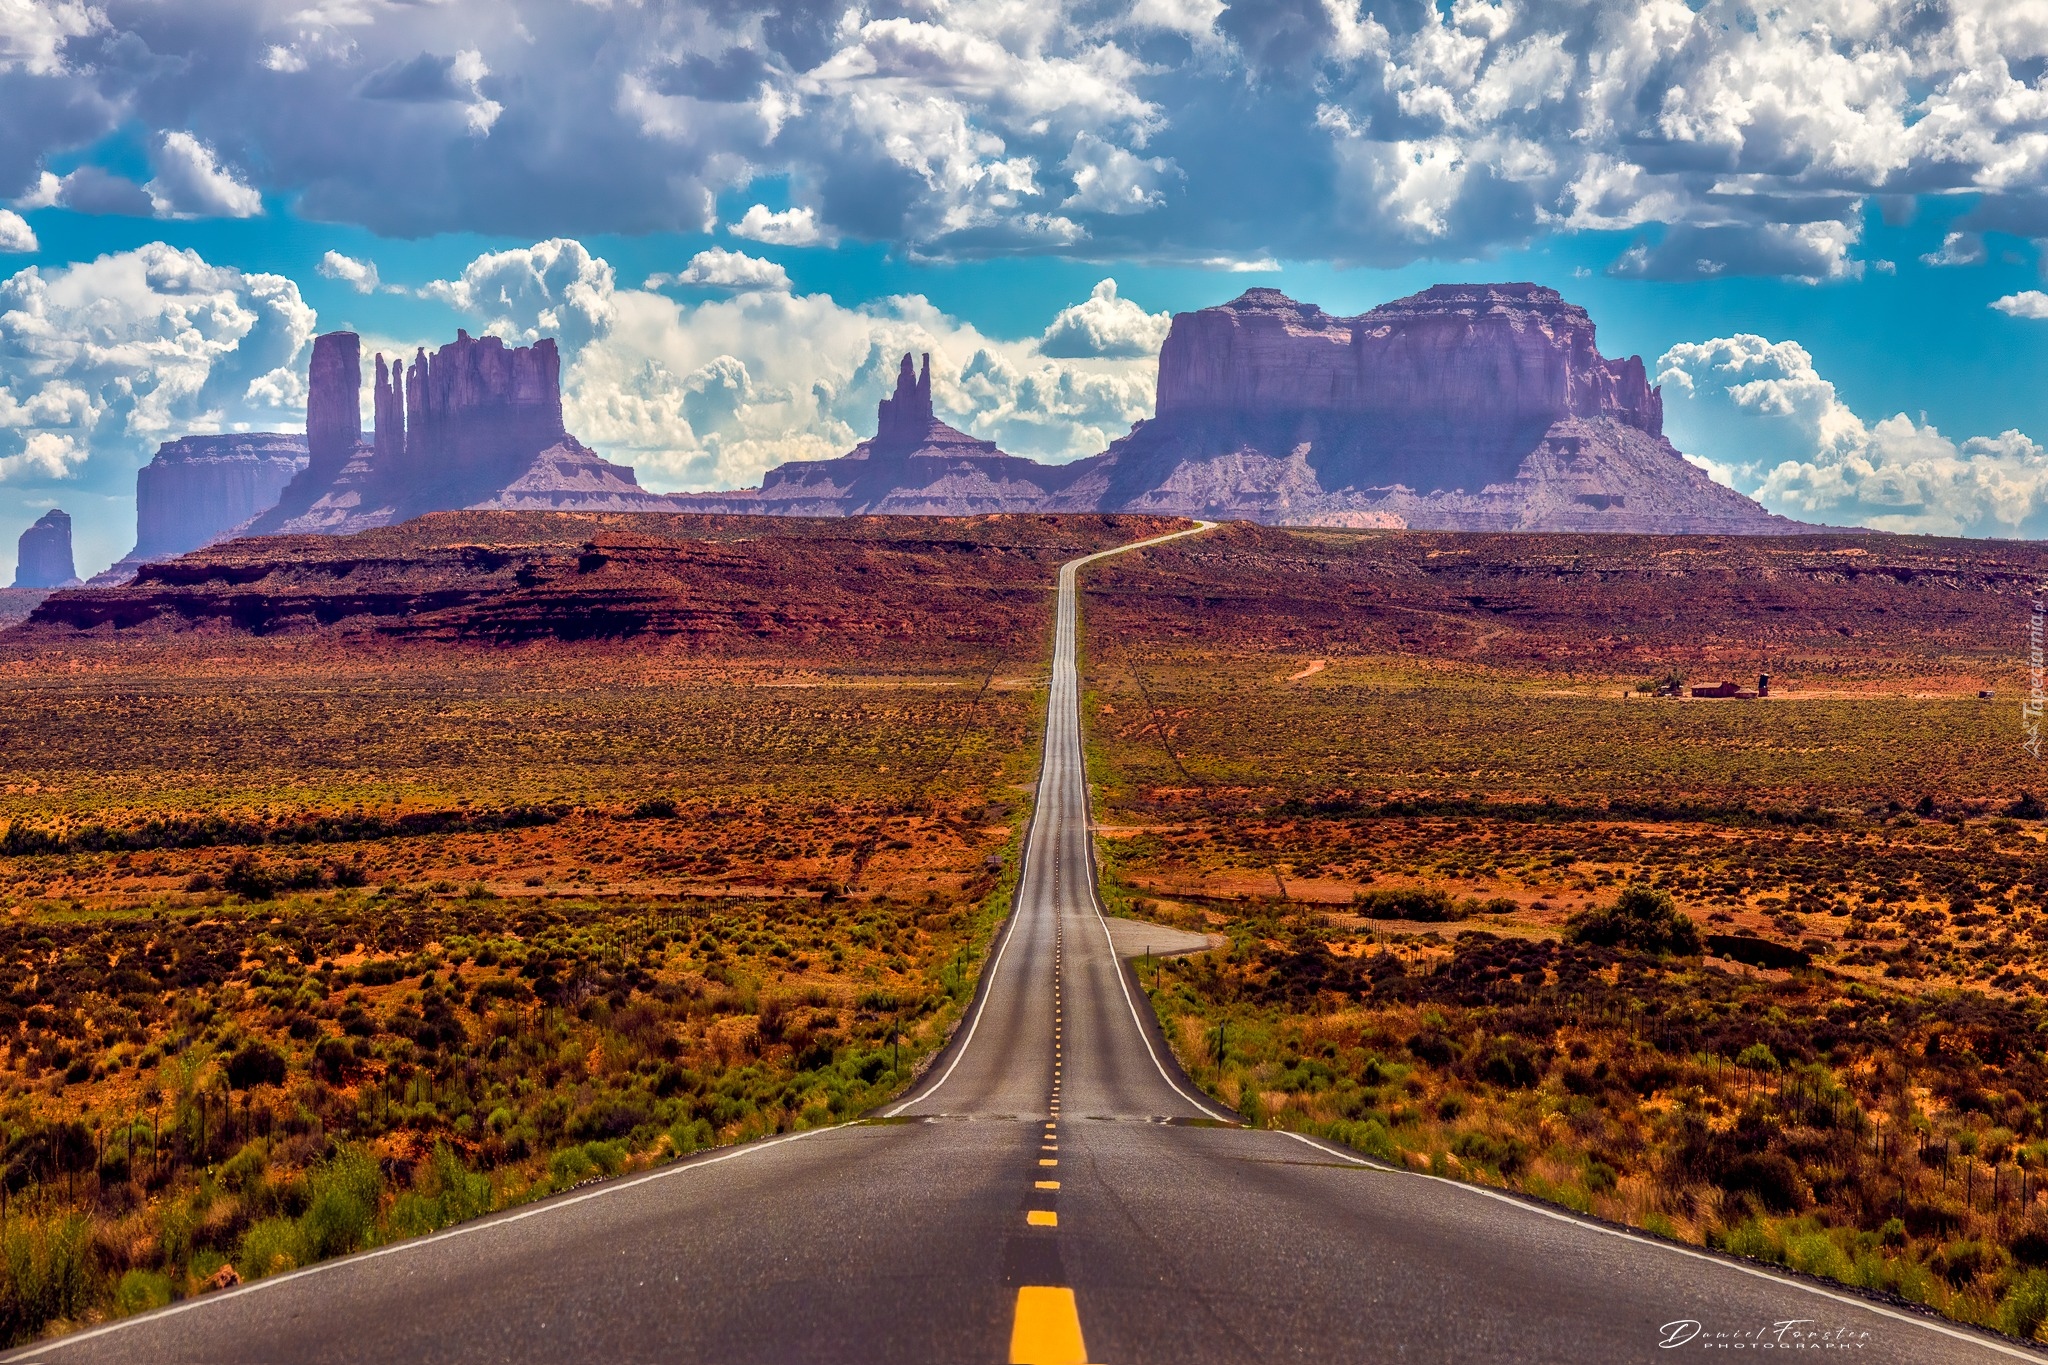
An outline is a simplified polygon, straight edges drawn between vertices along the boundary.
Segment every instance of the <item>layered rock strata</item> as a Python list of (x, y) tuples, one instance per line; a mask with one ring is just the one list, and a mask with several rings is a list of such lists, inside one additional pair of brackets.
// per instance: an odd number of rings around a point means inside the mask
[(1441, 285), (1351, 318), (1334, 317), (1270, 289), (1253, 289), (1227, 305), (1176, 316), (1162, 352), (1156, 414), (1087, 465), (1071, 492), (1118, 510), (1241, 518), (1277, 523), (1490, 530), (1770, 533), (1800, 529), (1688, 464), (1662, 433), (1662, 403), (1639, 358), (1604, 359), (1587, 312), (1537, 284)]
[(76, 584), (71, 533), (71, 517), (61, 509), (50, 509), (21, 534), (18, 543), (17, 567), (13, 587), (17, 589), (53, 589)]
[(1459, 530), (1778, 533), (1806, 529), (1709, 480), (1662, 435), (1662, 402), (1639, 357), (1602, 357), (1586, 310), (1535, 284), (1440, 285), (1354, 317), (1337, 317), (1271, 289), (1252, 289), (1227, 304), (1175, 316), (1160, 358), (1156, 413), (1099, 456), (1058, 467), (1009, 456), (934, 419), (928, 368), (916, 373), (906, 355), (895, 393), (879, 405), (876, 437), (837, 460), (787, 463), (770, 472), (759, 489), (672, 496), (689, 510), (832, 515), (868, 512), (1116, 511), (1309, 525)]
[(878, 402), (876, 435), (835, 460), (788, 462), (768, 472), (760, 488), (727, 492), (668, 495), (669, 506), (679, 511), (816, 516), (884, 514), (948, 516), (1053, 510), (1079, 466), (1051, 466), (1003, 452), (995, 443), (970, 436), (935, 417), (928, 352), (916, 368), (909, 353), (903, 356), (894, 393)]

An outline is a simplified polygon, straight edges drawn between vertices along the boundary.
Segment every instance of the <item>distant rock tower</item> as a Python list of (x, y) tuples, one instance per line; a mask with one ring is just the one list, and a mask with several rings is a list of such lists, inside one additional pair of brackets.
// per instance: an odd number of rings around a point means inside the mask
[(71, 517), (61, 510), (51, 509), (21, 535), (18, 544), (18, 566), (13, 587), (33, 589), (58, 588), (76, 584), (71, 534)]
[(932, 399), (929, 352), (923, 354), (921, 371), (913, 370), (911, 354), (906, 353), (902, 359), (894, 396), (879, 401), (877, 431), (872, 443), (877, 447), (916, 446), (924, 442), (935, 421)]
[(332, 332), (315, 337), (310, 367), (306, 424), (310, 477), (323, 481), (333, 478), (353, 456), (362, 438), (360, 399), (362, 376), (359, 338), (354, 332)]

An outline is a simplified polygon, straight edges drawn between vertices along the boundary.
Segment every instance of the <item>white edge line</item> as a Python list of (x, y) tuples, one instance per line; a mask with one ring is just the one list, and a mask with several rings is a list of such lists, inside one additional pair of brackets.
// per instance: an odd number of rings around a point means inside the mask
[[(1223, 1122), (1230, 1122), (1229, 1117), (1189, 1093), (1176, 1082), (1161, 1061), (1136, 1006), (1096, 891), (1092, 842), (1092, 805), (1086, 818), (1089, 859), (1089, 874), (1086, 882), (1090, 906), (1095, 914), (1109, 950), (1111, 964), (1142, 1042), (1157, 1071), (1173, 1091), (1208, 1116)], [(1196, 527), (1125, 548), (1135, 549), (1211, 529), (1215, 523), (1201, 522)], [(1077, 754), (1085, 791), (1087, 777), (1084, 751)], [(1082, 747), (1078, 721), (1078, 668), (1076, 686), (1077, 723), (1075, 737), (1077, 750)], [(1078, 590), (1073, 615), (1078, 626)], [(1085, 559), (1076, 562), (1075, 568), (1090, 561)]]
[(195, 1297), (160, 1309), (40, 1343), (4, 1357), (8, 1361), (27, 1361), (106, 1335), (228, 1301), (325, 1272), (355, 1267), (386, 1256), (404, 1253), (453, 1238), (491, 1230), (655, 1181), (685, 1174), (802, 1139), (850, 1126), (841, 1124), (781, 1136), (741, 1146), (705, 1159), (673, 1163), (631, 1178), (605, 1182), (579, 1194), (550, 1199), (503, 1215), (475, 1220), (431, 1234), (406, 1239), (356, 1254), (245, 1283), (235, 1288)]
[[(1002, 941), (977, 994), (966, 1032), (945, 1069), (931, 1084), (884, 1112), (882, 1117), (893, 1118), (901, 1115), (904, 1110), (927, 1100), (945, 1084), (966, 1054), (995, 987), (996, 978), (1020, 917), (1018, 905), (1014, 903)], [(1023, 872), (1020, 868), (1018, 887), (1020, 894), (1023, 886)], [(1035, 803), (1033, 817), (1034, 824), (1039, 806)], [(1029, 851), (1027, 847), (1024, 857), (1028, 863)]]
[[(994, 959), (990, 964), (985, 982), (978, 993), (966, 1032), (945, 1069), (929, 1086), (884, 1112), (882, 1116), (888, 1118), (900, 1117), (905, 1110), (928, 1100), (948, 1081), (968, 1050), (993, 990), (1001, 962), (1014, 935), (1019, 917), (1032, 839), (1039, 814), (1045, 809), (1045, 785), (1051, 769), (1049, 750), (1043, 750), (1039, 779), (1034, 796), (1034, 805), (1031, 822), (1027, 827), (1027, 845), (1020, 870), (1016, 896), (1002, 942)], [(1082, 557), (1061, 566), (1060, 581), (1062, 590), (1073, 580), (1076, 568), (1086, 563), (1154, 545), (1213, 528), (1216, 523), (1200, 522), (1195, 527), (1185, 530)], [(1056, 606), (1055, 629), (1055, 660), (1058, 653), (1058, 610)], [(1051, 743), (1051, 725), (1048, 713), (1047, 744)], [(1151, 1044), (1147, 1038), (1148, 1053)], [(1154, 1056), (1155, 1067), (1159, 1063)]]
[(1281, 1132), (1317, 1151), (1372, 1170), (1436, 1182), (1486, 1197), (1534, 1214), (1650, 1248), (1696, 1260), (1849, 1306), (2019, 1359), (2039, 1362), (2041, 1354), (1987, 1335), (1981, 1335), (1928, 1318), (1894, 1309), (1875, 1301), (1812, 1284), (1734, 1259), (1713, 1255), (1683, 1245), (1587, 1219), (1475, 1183), (1454, 1180), (1387, 1163), (1371, 1161), (1335, 1147), (1328, 1142), (1291, 1130), (1268, 1130)]
[[(1, 1357), (9, 1361), (30, 1361), (75, 1345), (326, 1272), (351, 1267), (454, 1238), (504, 1226), (666, 1178), (675, 1177), (807, 1137), (855, 1125), (858, 1120), (781, 1136), (702, 1159), (675, 1163), (631, 1178), (606, 1182), (580, 1194), (553, 1198), (514, 1212), (461, 1224), (455, 1227), (262, 1279), (33, 1345)], [(920, 1102), (945, 1083), (968, 1048), (990, 993), (984, 989), (965, 1038), (945, 1072), (924, 1094), (903, 1102), (886, 1112), (883, 1117), (895, 1117), (911, 1104)], [(1216, 523), (1200, 522), (1197, 527), (1091, 555), (1063, 566), (1063, 574), (1081, 564), (1211, 529)], [(988, 983), (990, 990), (1018, 920), (1013, 907), (1009, 926), (989, 972)], [(1039, 785), (1041, 793), (1047, 765), (1042, 765)], [(1043, 805), (1042, 800), (1034, 805), (1033, 822)]]

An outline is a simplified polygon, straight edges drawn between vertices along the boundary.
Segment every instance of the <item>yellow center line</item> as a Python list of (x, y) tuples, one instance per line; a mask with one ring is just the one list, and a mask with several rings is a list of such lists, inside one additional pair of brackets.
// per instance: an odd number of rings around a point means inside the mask
[(1010, 1365), (1087, 1365), (1088, 1359), (1073, 1291), (1067, 1287), (1023, 1286), (1018, 1290), (1009, 1355)]
[(1060, 1189), (1060, 1182), (1056, 1180), (1042, 1180), (1035, 1182), (1035, 1188), (1041, 1190), (1056, 1190)]
[(1038, 1162), (1040, 1167), (1056, 1167), (1059, 1161), (1055, 1158), (1040, 1158)]
[(1056, 1227), (1058, 1222), (1057, 1213), (1049, 1210), (1034, 1210), (1027, 1211), (1027, 1225), (1035, 1227)]

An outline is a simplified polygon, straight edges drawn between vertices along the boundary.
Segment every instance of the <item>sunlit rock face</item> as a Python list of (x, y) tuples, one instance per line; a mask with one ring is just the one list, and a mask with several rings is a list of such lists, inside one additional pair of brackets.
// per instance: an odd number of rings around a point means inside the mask
[(1271, 289), (1253, 289), (1228, 304), (1176, 316), (1162, 352), (1156, 416), (1111, 446), (1089, 477), (1105, 507), (1293, 523), (1487, 530), (1607, 530), (1641, 532), (1781, 532), (1798, 528), (1689, 465), (1662, 435), (1662, 402), (1639, 357), (1604, 358), (1588, 313), (1550, 289), (1532, 284), (1440, 285), (1354, 317), (1337, 317)]
[(420, 349), (411, 361), (373, 357), (372, 430), (365, 440), (360, 411), (363, 372), (358, 340), (353, 333), (330, 333), (316, 339), (309, 376), (308, 435), (312, 461), (271, 509), (241, 528), (244, 534), (349, 533), (409, 519), (425, 512), (469, 508), (604, 511), (672, 510), (662, 498), (639, 488), (633, 469), (605, 461), (567, 432), (563, 416), (558, 349), (550, 337), (526, 347), (509, 347), (498, 337), (474, 338), (460, 330), (455, 341), (430, 353)]

